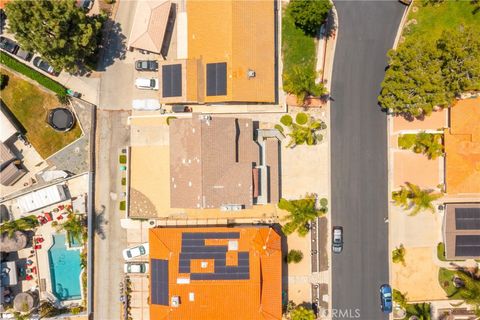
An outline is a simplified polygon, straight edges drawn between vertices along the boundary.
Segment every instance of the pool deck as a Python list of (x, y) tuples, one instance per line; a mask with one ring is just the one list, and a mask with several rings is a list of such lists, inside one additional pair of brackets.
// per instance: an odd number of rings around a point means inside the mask
[[(53, 235), (57, 233), (56, 228), (52, 226), (51, 222), (50, 222), (38, 228), (35, 237), (36, 238), (42, 237), (44, 240), (41, 244), (42, 248), (36, 251), (36, 257), (37, 275), (36, 280), (38, 281), (38, 285), (40, 289), (41, 298), (51, 300), (53, 297), (63, 305), (78, 304), (82, 302), (82, 299), (72, 300), (66, 300), (62, 301), (57, 298), (54, 294), (51, 277), (50, 270), (49, 254), (48, 253), (49, 249), (53, 246)], [(44, 289), (40, 284), (44, 282), (46, 287)], [(59, 214), (55, 214), (54, 218)], [(82, 290), (83, 295), (83, 287)]]

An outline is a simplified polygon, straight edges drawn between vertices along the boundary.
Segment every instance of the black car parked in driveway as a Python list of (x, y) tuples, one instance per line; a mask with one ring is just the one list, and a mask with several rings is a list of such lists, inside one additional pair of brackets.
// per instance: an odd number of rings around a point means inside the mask
[(137, 71), (157, 71), (158, 69), (158, 62), (153, 60), (137, 60), (135, 64), (135, 67)]
[(12, 54), (15, 54), (19, 49), (19, 47), (17, 43), (15, 42), (14, 41), (2, 36), (0, 36), (0, 48)]
[(58, 76), (59, 73), (55, 71), (53, 67), (51, 66), (45, 61), (39, 57), (38, 56), (33, 59), (33, 64), (38, 68), (54, 76)]

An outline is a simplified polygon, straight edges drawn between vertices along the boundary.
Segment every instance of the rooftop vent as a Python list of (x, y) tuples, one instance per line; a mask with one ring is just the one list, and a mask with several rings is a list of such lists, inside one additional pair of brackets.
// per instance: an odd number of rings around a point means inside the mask
[(247, 73), (249, 79), (252, 78), (256, 77), (256, 72), (253, 70), (249, 69)]
[(179, 307), (180, 303), (180, 297), (178, 296), (172, 296), (171, 301), (171, 306), (174, 307)]

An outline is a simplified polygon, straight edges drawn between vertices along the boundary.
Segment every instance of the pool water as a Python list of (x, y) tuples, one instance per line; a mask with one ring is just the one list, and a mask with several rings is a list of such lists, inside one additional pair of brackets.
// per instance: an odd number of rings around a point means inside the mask
[(49, 250), (48, 254), (49, 256), (50, 270), (53, 294), (60, 300), (74, 300), (81, 299), (80, 274), (81, 270), (80, 263), (80, 250), (67, 250), (66, 245), (66, 234), (56, 234), (52, 236), (54, 244)]

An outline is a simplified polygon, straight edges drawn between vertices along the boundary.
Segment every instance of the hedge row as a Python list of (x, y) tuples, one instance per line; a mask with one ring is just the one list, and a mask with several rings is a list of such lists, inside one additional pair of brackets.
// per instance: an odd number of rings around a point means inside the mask
[(1, 52), (0, 55), (0, 63), (22, 74), (35, 81), (46, 88), (56, 93), (61, 96), (66, 96), (66, 88), (62, 85), (39, 72), (22, 63), (8, 54)]

